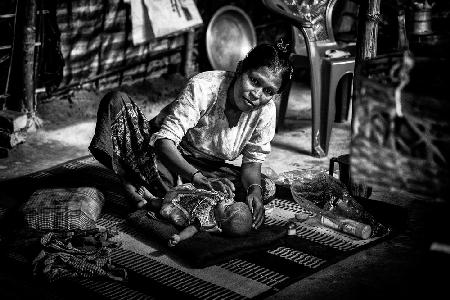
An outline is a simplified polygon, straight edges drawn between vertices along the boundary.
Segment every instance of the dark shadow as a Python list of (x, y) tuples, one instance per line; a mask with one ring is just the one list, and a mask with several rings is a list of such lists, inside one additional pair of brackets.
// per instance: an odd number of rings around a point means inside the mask
[(311, 120), (292, 120), (286, 119), (283, 125), (284, 126), (279, 126), (276, 131), (278, 133), (295, 131), (303, 129), (311, 128)]
[(275, 147), (281, 149), (290, 151), (296, 154), (312, 155), (310, 150), (303, 149), (299, 147), (295, 147), (294, 145), (276, 141), (272, 141), (271, 144), (272, 147)]
[(337, 87), (336, 92), (335, 102), (336, 102), (335, 106), (336, 108), (334, 121), (338, 123), (344, 122), (348, 119), (349, 113), (350, 103), (352, 88), (353, 74), (347, 72), (340, 80)]

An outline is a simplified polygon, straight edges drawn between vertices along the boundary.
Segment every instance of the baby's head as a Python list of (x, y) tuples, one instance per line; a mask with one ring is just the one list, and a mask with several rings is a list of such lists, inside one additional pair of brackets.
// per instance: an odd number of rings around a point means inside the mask
[(252, 215), (248, 207), (245, 203), (239, 202), (234, 202), (228, 205), (220, 204), (217, 206), (216, 213), (216, 217), (219, 224), (223, 232), (228, 235), (233, 236), (243, 236), (247, 234), (251, 231), (252, 225)]

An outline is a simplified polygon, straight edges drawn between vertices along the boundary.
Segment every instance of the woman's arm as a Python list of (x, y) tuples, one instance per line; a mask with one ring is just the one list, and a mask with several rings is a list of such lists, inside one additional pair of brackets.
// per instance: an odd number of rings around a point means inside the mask
[(170, 170), (180, 175), (187, 180), (191, 180), (193, 174), (198, 170), (195, 168), (186, 161), (176, 147), (175, 142), (169, 139), (158, 139), (155, 143), (155, 149), (158, 156)]
[(200, 187), (210, 190), (215, 190), (220, 191), (232, 196), (235, 188), (232, 182), (226, 178), (208, 178), (187, 162), (178, 150), (175, 144), (175, 142), (169, 139), (158, 139), (155, 143), (155, 148), (159, 157), (170, 170), (182, 176), (182, 177)]
[(261, 178), (261, 163), (249, 162), (242, 164), (241, 169), (241, 179), (244, 189), (247, 190), (247, 202), (252, 212), (253, 218), (253, 227), (257, 230), (264, 221), (265, 214), (264, 207), (262, 201)]

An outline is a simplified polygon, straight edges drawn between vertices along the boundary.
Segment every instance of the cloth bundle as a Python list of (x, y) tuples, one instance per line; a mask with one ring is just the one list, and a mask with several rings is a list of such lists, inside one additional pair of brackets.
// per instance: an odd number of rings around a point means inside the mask
[(106, 277), (113, 280), (124, 281), (127, 279), (127, 273), (125, 269), (114, 266), (111, 262), (111, 251), (121, 245), (117, 243), (108, 240), (116, 234), (110, 230), (93, 229), (93, 230), (60, 233), (50, 232), (44, 235), (41, 239), (42, 250), (38, 255), (33, 262), (34, 275), (44, 277), (47, 281), (52, 282), (63, 279), (73, 278)]

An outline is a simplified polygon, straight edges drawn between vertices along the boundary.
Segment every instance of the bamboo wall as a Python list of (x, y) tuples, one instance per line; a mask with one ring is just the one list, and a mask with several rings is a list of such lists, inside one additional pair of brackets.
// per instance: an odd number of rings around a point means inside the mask
[[(113, 73), (95, 82), (98, 88), (102, 89), (119, 85), (125, 83), (130, 84), (143, 78), (157, 77), (166, 72), (170, 65), (178, 65), (182, 60), (181, 52), (185, 42), (184, 33), (155, 40), (148, 43), (136, 46), (132, 44), (131, 35), (130, 5), (125, 3), (121, 0), (66, 0), (57, 2), (56, 14), (58, 26), (61, 32), (61, 49), (65, 62), (63, 80), (59, 87), (78, 83), (105, 73)], [(115, 73), (114, 70), (122, 70)]]
[[(46, 42), (46, 46), (36, 46), (35, 89), (46, 87), (48, 94), (38, 94), (38, 98), (61, 95), (78, 86), (102, 89), (120, 86), (122, 84), (130, 84), (148, 78), (158, 77), (165, 73), (184, 71), (190, 63), (190, 74), (211, 69), (206, 55), (205, 36), (206, 27), (213, 14), (222, 6), (232, 4), (238, 6), (248, 13), (254, 24), (259, 42), (273, 42), (281, 37), (288, 42), (290, 37), (290, 26), (276, 18), (261, 5), (260, 0), (240, 0), (236, 1), (222, 0), (213, 1), (207, 0), (195, 0), (204, 24), (194, 30), (194, 44), (190, 55), (186, 55), (185, 50), (186, 32), (154, 40), (143, 45), (133, 46), (132, 41), (131, 6), (122, 0), (36, 0), (37, 10), (47, 12), (43, 15), (38, 14), (36, 28), (37, 40)], [(13, 72), (10, 87), (11, 101), (9, 106), (20, 109), (22, 93), (22, 65), (21, 55), (16, 55), (16, 65)], [(5, 14), (14, 8), (13, 2), (0, 4), (0, 8)], [(20, 9), (18, 24), (18, 29), (23, 25), (23, 9)], [(18, 36), (17, 54), (23, 46), (19, 43), (22, 38)], [(0, 80), (3, 84), (5, 77), (0, 76)], [(60, 43), (52, 37), (60, 38)], [(191, 58), (185, 62), (185, 56)]]

